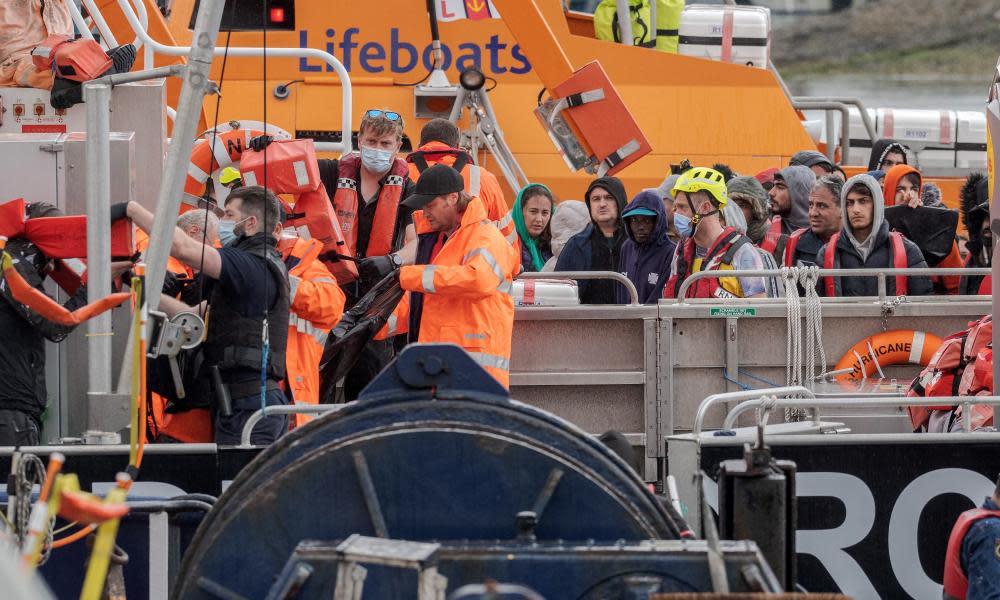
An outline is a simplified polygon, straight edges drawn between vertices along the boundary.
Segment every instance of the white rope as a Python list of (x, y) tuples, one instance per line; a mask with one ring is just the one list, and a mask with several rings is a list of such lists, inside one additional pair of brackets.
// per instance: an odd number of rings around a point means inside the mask
[[(786, 386), (803, 385), (803, 350), (802, 327), (802, 305), (798, 288), (799, 269), (783, 267), (782, 272), (782, 277), (785, 293), (787, 320), (786, 363)], [(786, 422), (801, 421), (805, 416), (805, 409), (784, 408), (784, 414)], [(814, 372), (814, 364), (815, 360), (810, 346), (808, 351), (810, 355), (811, 372)]]

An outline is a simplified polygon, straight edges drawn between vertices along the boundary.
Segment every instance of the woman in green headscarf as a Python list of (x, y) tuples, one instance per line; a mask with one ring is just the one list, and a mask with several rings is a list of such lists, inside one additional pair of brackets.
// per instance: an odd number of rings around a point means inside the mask
[(525, 272), (537, 272), (541, 270), (546, 261), (552, 257), (550, 220), (555, 208), (554, 198), (551, 192), (546, 186), (537, 183), (526, 186), (519, 192), (514, 206), (512, 210), (516, 231), (520, 240), (522, 265)]

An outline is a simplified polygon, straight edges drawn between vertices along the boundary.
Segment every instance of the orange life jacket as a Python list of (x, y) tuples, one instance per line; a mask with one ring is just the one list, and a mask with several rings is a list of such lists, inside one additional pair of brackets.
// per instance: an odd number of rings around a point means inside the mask
[[(365, 256), (383, 256), (393, 251), (393, 244), (397, 226), (398, 209), (408, 171), (407, 165), (402, 159), (396, 158), (387, 176), (383, 180), (377, 201), (376, 212)], [(357, 249), (357, 232), (359, 220), (359, 187), (361, 163), (360, 155), (352, 154), (339, 160), (337, 187), (333, 201), (345, 240), (351, 249)]]
[[(889, 235), (892, 251), (893, 268), (901, 269), (909, 267), (902, 234), (890, 230)], [(830, 239), (826, 246), (823, 263), (823, 269), (836, 269), (836, 250), (841, 232), (836, 232)], [(908, 289), (908, 278), (904, 276), (895, 276), (895, 295), (900, 296), (906, 296)], [(824, 277), (827, 298), (836, 296), (837, 285), (835, 277)], [(876, 235), (873, 231), (871, 235)]]
[(965, 512), (960, 515), (952, 530), (948, 541), (944, 569), (944, 597), (959, 600), (965, 600), (968, 587), (968, 578), (961, 565), (961, 549), (966, 534), (973, 524), (985, 518), (1000, 518), (1000, 511), (977, 508)]
[(794, 267), (794, 259), (797, 246), (800, 240), (810, 229), (808, 228), (801, 228), (792, 233), (788, 238), (788, 240), (784, 250), (782, 265), (788, 267)]
[(774, 256), (782, 237), (782, 218), (778, 215), (774, 215), (771, 219), (769, 228), (759, 247)]
[[(701, 262), (701, 271), (721, 270), (725, 265), (731, 265), (734, 257), (740, 247), (751, 243), (749, 239), (731, 227), (726, 227), (718, 237)], [(690, 275), (696, 256), (696, 245), (692, 237), (688, 237), (678, 251), (677, 269), (670, 277), (664, 289), (663, 298), (676, 298), (683, 281)], [(722, 287), (719, 278), (707, 278), (696, 281), (687, 291), (687, 298), (731, 298), (736, 296)]]

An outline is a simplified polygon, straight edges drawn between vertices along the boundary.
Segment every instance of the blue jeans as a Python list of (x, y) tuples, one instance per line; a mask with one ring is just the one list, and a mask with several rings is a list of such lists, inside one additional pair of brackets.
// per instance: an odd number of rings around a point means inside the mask
[[(232, 400), (233, 411), (228, 417), (215, 413), (215, 443), (221, 445), (237, 445), (241, 443), (242, 432), (249, 417), (260, 409), (260, 395), (253, 395)], [(251, 434), (251, 443), (255, 445), (268, 445), (272, 443), (288, 431), (288, 415), (273, 415), (260, 420), (254, 427)], [(288, 400), (280, 389), (267, 391), (266, 402), (268, 406), (288, 404)]]

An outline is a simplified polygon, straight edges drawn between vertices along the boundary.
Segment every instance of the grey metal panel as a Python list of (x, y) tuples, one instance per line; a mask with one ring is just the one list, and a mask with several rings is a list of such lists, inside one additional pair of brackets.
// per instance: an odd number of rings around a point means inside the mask
[(643, 339), (643, 320), (620, 318), (615, 320), (570, 320), (564, 319), (537, 321), (516, 321), (513, 334), (511, 364), (512, 372), (537, 372), (638, 371), (645, 367)]
[[(167, 147), (166, 96), (166, 82), (163, 78), (114, 86), (110, 121), (111, 131), (134, 132), (135, 149), (132, 164), (134, 190), (132, 198), (150, 210), (154, 210), (160, 186)], [(141, 173), (141, 177), (135, 177), (133, 173)], [(112, 202), (118, 201), (113, 193)]]
[[(643, 393), (644, 416), (645, 426), (644, 430), (648, 439), (658, 440), (659, 418), (657, 401), (658, 395), (656, 376), (658, 344), (656, 319), (643, 319), (643, 333), (645, 360), (644, 369), (649, 376), (645, 378)], [(660, 449), (661, 443), (647, 445), (645, 452), (646, 457), (655, 457), (663, 455)]]
[(567, 420), (589, 433), (599, 434), (612, 429), (627, 434), (642, 434), (644, 430), (643, 386), (567, 386), (554, 393), (550, 386), (527, 386), (523, 387), (511, 386), (511, 397), (519, 401), (553, 413)]

